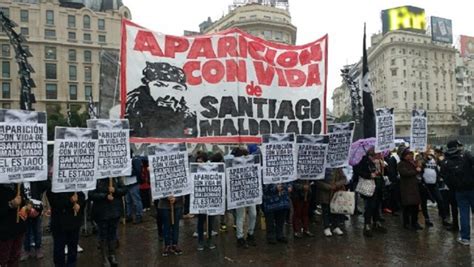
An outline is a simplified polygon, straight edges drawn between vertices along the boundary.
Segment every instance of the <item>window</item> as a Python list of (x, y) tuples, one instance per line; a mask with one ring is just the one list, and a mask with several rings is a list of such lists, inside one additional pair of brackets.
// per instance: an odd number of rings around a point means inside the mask
[(74, 81), (78, 80), (77, 79), (77, 67), (74, 65), (70, 65), (69, 68), (69, 80)]
[(103, 19), (98, 19), (98, 29), (101, 30), (105, 30), (105, 20)]
[(77, 85), (71, 85), (73, 84), (69, 85), (69, 90), (70, 100), (77, 100)]
[(2, 108), (5, 109), (11, 109), (11, 103), (2, 103)]
[(56, 47), (47, 47), (49, 46), (45, 47), (45, 59), (56, 60), (57, 56), (56, 58), (57, 50), (56, 52)]
[(397, 69), (393, 69), (391, 70), (392, 76), (397, 76)]
[(47, 29), (45, 29), (45, 36), (48, 40), (49, 37), (49, 39), (56, 38), (56, 34), (55, 30)]
[(427, 105), (427, 110), (430, 110), (430, 106), (428, 102)]
[(263, 18), (269, 20), (271, 20), (271, 17), (269, 16), (264, 15)]
[(29, 34), (29, 28), (27, 27), (21, 27), (20, 29), (20, 33), (24, 36), (28, 36)]
[(87, 85), (85, 87), (85, 99), (88, 100), (89, 100), (92, 93), (92, 86), (88, 85)]
[(23, 22), (28, 22), (29, 20), (29, 14), (28, 10), (20, 10), (20, 21)]
[(283, 36), (282, 32), (278, 31), (276, 31), (275, 34), (275, 39), (277, 40), (281, 40)]
[(426, 100), (429, 101), (430, 101), (430, 96), (428, 92), (426, 94)]
[(416, 100), (416, 92), (413, 92), (413, 100), (417, 101)]
[(2, 52), (1, 56), (4, 57), (10, 57), (11, 53), (10, 55), (10, 45), (8, 44), (2, 44), (1, 46)]
[(98, 42), (101, 43), (106, 43), (106, 36), (104, 35), (99, 35), (98, 38)]
[(57, 79), (57, 71), (56, 64), (51, 63), (47, 63), (45, 64), (46, 68), (46, 79), (53, 79), (53, 80)]
[(76, 26), (76, 17), (73, 15), (68, 15), (68, 27), (71, 28), (75, 28)]
[(403, 59), (403, 66), (406, 66), (406, 59)]
[(6, 82), (3, 82), (2, 85), (2, 98), (7, 99), (9, 99), (11, 96), (10, 91), (11, 93), (11, 90), (10, 83)]
[(88, 50), (87, 50), (85, 51), (84, 52), (84, 62), (91, 62), (92, 60), (92, 52)]
[(86, 15), (83, 18), (83, 28), (88, 29), (90, 29), (91, 26), (90, 21), (91, 23), (90, 19), (90, 16)]
[(76, 54), (76, 50), (72, 49), (71, 48), (68, 52), (68, 60), (71, 61), (76, 61), (77, 59)]
[(2, 64), (2, 77), (5, 78), (10, 78), (10, 62), (8, 61), (3, 61)]
[(68, 40), (76, 40), (76, 33), (74, 32), (68, 32)]
[(57, 99), (57, 85), (55, 84), (46, 84), (46, 99)]
[(46, 13), (46, 24), (49, 25), (54, 25), (54, 11), (50, 10), (47, 10)]
[(84, 68), (84, 74), (86, 83), (87, 82), (91, 82), (92, 80), (92, 71), (90, 66), (88, 66)]
[(403, 77), (406, 78), (406, 70), (404, 68), (403, 73)]
[(263, 31), (264, 38), (267, 39), (271, 39), (272, 35), (272, 32), (267, 30)]
[(84, 34), (83, 38), (85, 42), (90, 42), (91, 40), (91, 34), (89, 33), (84, 33)]
[(393, 99), (398, 99), (398, 91), (393, 91)]

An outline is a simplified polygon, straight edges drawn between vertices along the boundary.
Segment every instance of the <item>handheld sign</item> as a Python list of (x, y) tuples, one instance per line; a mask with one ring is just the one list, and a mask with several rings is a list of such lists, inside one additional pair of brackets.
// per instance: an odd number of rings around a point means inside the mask
[(56, 127), (55, 132), (54, 157), (53, 168), (52, 191), (56, 193), (67, 192), (88, 191), (96, 189), (96, 181), (98, 154), (98, 131), (86, 128), (76, 128)]
[(190, 194), (192, 191), (192, 182), (188, 175), (188, 157), (186, 145), (184, 142), (179, 144), (161, 144), (148, 147), (148, 157), (150, 169), (150, 179), (152, 196), (153, 200), (172, 196), (176, 197)]
[(129, 134), (129, 124), (128, 120), (115, 120), (97, 119), (87, 120), (87, 127), (98, 131), (99, 135), (98, 144), (98, 153), (97, 178), (99, 179), (112, 177), (129, 176), (131, 173), (131, 166)]
[(381, 108), (376, 110), (376, 136), (375, 151), (376, 153), (394, 149), (395, 147), (395, 122), (393, 113), (394, 109)]
[(296, 153), (295, 134), (271, 134), (262, 136), (262, 147), (263, 169), (263, 184), (273, 184), (284, 183), (296, 180), (297, 176)]
[(227, 204), (228, 210), (244, 207), (262, 204), (262, 190), (261, 169), (259, 156), (255, 155), (246, 156), (233, 158), (226, 161), (226, 166)]
[(190, 166), (191, 177), (193, 184), (193, 190), (190, 199), (190, 213), (193, 214), (222, 215), (225, 213), (225, 167), (224, 163), (192, 163)]
[(14, 110), (0, 109), (0, 183), (17, 183), (29, 181), (38, 181), (47, 180), (47, 136), (46, 113), (21, 110)]
[(348, 123), (344, 123), (329, 125), (328, 130), (329, 141), (328, 150), (326, 161), (327, 168), (338, 168), (346, 166), (349, 164), (349, 159), (350, 147), (352, 142), (354, 130), (355, 123), (353, 121)]
[(307, 135), (297, 135), (296, 139), (297, 147), (297, 166), (298, 178), (304, 180), (317, 180), (324, 179), (325, 168), (327, 151), (328, 150), (329, 136)]
[(411, 129), (410, 148), (414, 151), (425, 151), (427, 147), (427, 115), (425, 110), (413, 110), (412, 113), (411, 125)]

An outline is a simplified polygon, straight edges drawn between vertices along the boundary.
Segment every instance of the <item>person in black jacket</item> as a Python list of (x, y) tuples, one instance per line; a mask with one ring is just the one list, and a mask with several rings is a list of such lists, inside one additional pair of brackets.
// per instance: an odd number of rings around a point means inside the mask
[(90, 192), (88, 197), (93, 201), (92, 214), (93, 219), (97, 223), (99, 232), (99, 240), (104, 266), (110, 266), (108, 265), (117, 266), (118, 264), (115, 253), (116, 243), (116, 236), (119, 220), (123, 212), (123, 207), (122, 198), (127, 192), (126, 188), (120, 178), (110, 178), (108, 179), (101, 179), (97, 181), (96, 190)]
[[(85, 196), (83, 192), (73, 193), (54, 193), (48, 190), (47, 195), (51, 208), (51, 230), (54, 242), (53, 247), (53, 256), (55, 267), (61, 267), (66, 266), (71, 267), (76, 266), (77, 258), (77, 248), (79, 240), (80, 227), (81, 227), (83, 221), (85, 202)], [(68, 250), (67, 260), (66, 261), (65, 249), (66, 245)]]
[(471, 211), (474, 207), (474, 157), (468, 152), (463, 150), (463, 146), (458, 140), (448, 141), (445, 161), (442, 165), (442, 173), (446, 183), (450, 189), (454, 190), (459, 208), (461, 228), (460, 233), (459, 243), (466, 246), (470, 245), (470, 215)]
[[(26, 204), (26, 200), (23, 187), (21, 187), (21, 194), (17, 196), (17, 184), (0, 184), (0, 266), (18, 266), (20, 258), (22, 242), (26, 229), (26, 223), (28, 206)], [(21, 217), (17, 223), (17, 216)]]

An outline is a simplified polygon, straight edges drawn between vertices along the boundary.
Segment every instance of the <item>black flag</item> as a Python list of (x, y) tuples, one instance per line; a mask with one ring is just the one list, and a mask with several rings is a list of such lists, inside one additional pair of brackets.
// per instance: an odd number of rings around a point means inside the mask
[(369, 75), (368, 60), (366, 46), (366, 33), (365, 22), (364, 25), (363, 51), (362, 68), (362, 84), (363, 116), (363, 126), (364, 138), (376, 137), (376, 129), (375, 114), (373, 102), (372, 97), (372, 92), (370, 88), (369, 81)]

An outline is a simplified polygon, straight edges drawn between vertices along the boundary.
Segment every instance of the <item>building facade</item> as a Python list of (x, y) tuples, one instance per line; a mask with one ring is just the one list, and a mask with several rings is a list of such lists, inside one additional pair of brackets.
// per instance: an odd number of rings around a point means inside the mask
[(466, 107), (470, 106), (474, 103), (473, 98), (474, 91), (472, 87), (474, 83), (474, 59), (465, 57), (461, 57), (458, 53), (456, 56), (456, 71), (455, 69), (456, 77), (456, 82), (457, 94), (456, 96), (457, 108), (456, 112), (461, 115)]
[[(100, 52), (106, 50), (120, 50), (120, 40), (121, 18), (130, 18), (130, 11), (118, 1), (92, 1), (98, 8), (88, 7), (79, 1), (35, 0), (20, 0), (14, 1), (0, 0), (0, 8), (11, 19), (20, 25), (14, 29), (28, 40), (25, 44), (33, 55), (28, 61), (36, 71), (31, 75), (37, 86), (31, 90), (35, 95), (37, 103), (33, 104), (33, 108), (38, 111), (54, 112), (59, 105), (61, 112), (65, 113), (67, 109), (85, 111), (89, 96), (92, 95), (95, 102), (99, 101), (100, 65)], [(18, 67), (15, 61), (15, 52), (4, 32), (0, 32), (0, 40), (1, 52), (0, 57), (2, 73), (1, 80), (2, 92), (0, 96), (0, 107), (18, 109), (20, 94), (20, 82), (17, 76)]]
[[(373, 93), (374, 107), (379, 108), (383, 107), (394, 108), (395, 113), (396, 135), (400, 137), (410, 137), (411, 119), (411, 113), (413, 109), (423, 109), (427, 111), (428, 117), (428, 130), (430, 136), (448, 136), (458, 134), (460, 121), (457, 115), (456, 96), (456, 79), (455, 75), (456, 55), (456, 49), (450, 45), (432, 42), (430, 35), (398, 30), (372, 36), (372, 45), (368, 51), (368, 56), (370, 75), (370, 83)], [(343, 102), (335, 102), (334, 105), (347, 105)], [(360, 61), (355, 67), (361, 68)]]
[(223, 17), (215, 22), (211, 22), (209, 19), (200, 25), (200, 32), (206, 34), (219, 32), (231, 28), (238, 28), (251, 34), (267, 40), (281, 43), (292, 44), (296, 44), (297, 29), (291, 22), (291, 18), (290, 14), (287, 10), (267, 5), (263, 5), (258, 3), (250, 3), (245, 5), (236, 7)]
[(334, 90), (332, 97), (333, 105), (333, 111), (332, 113), (335, 118), (338, 118), (344, 115), (352, 115), (351, 105), (350, 90), (346, 84), (344, 83), (343, 82), (340, 86), (335, 89)]

